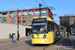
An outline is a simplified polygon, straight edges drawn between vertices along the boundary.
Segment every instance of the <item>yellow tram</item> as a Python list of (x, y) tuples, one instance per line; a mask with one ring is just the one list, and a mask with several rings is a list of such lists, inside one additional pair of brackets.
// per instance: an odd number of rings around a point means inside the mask
[(32, 44), (49, 44), (53, 43), (58, 39), (64, 36), (65, 36), (65, 27), (63, 27), (55, 23), (51, 18), (43, 16), (39, 17), (34, 17), (32, 21), (32, 35), (31, 33)]

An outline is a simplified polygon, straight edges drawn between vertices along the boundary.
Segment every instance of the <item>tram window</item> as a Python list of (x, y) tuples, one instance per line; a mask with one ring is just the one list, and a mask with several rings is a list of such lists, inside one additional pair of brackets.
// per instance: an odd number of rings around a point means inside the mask
[(48, 22), (47, 26), (48, 25), (47, 29), (48, 27), (48, 31), (53, 31), (53, 23), (52, 22)]
[(51, 23), (49, 23), (49, 31), (53, 31), (51, 29)]
[(54, 25), (52, 21), (51, 26), (52, 32), (53, 30)]
[(54, 23), (54, 27), (53, 28), (55, 37), (57, 34), (57, 25), (58, 24)]
[(53, 32), (55, 28), (55, 24), (53, 22)]

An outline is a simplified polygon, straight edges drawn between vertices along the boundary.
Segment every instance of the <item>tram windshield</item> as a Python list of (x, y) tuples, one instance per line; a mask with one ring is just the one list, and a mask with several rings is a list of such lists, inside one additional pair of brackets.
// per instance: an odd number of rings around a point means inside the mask
[(34, 25), (32, 26), (33, 30), (33, 33), (46, 33), (46, 25)]

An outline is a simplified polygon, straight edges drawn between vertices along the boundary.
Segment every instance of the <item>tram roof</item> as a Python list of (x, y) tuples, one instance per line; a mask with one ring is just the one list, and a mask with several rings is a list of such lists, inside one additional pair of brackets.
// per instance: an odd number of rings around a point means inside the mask
[(44, 18), (45, 18), (49, 21), (55, 22), (49, 17), (43, 16), (39, 17), (35, 17), (32, 19)]

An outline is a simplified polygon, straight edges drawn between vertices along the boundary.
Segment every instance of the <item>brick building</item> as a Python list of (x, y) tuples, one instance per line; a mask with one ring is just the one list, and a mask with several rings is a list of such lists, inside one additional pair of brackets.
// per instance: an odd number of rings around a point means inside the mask
[[(0, 20), (1, 22), (0, 23), (4, 23), (13, 24), (17, 24), (18, 21), (19, 23), (20, 25), (29, 26), (31, 26), (31, 22), (32, 18), (39, 16), (40, 16), (40, 11), (41, 11), (41, 16), (45, 16), (49, 17), (53, 19), (52, 17), (52, 13), (49, 9), (48, 7), (42, 7), (41, 10), (38, 9), (40, 8), (25, 9), (22, 9), (18, 11), (18, 12), (17, 14), (17, 10), (5, 11), (0, 11)], [(18, 13), (19, 19), (20, 20), (18, 20), (17, 15)]]
[(70, 32), (70, 26), (74, 24), (75, 19), (75, 15), (71, 14), (68, 15), (60, 16), (60, 25), (65, 26)]

